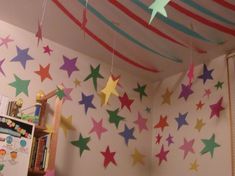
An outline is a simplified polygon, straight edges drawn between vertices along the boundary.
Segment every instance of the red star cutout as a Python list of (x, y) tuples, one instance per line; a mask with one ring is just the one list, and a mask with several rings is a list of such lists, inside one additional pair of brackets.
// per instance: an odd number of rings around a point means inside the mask
[(167, 122), (167, 116), (163, 117), (161, 114), (159, 122), (153, 127), (156, 128), (161, 128), (161, 131), (163, 131), (165, 127), (169, 126)]
[(211, 95), (211, 91), (212, 90), (208, 89), (203, 90), (206, 92), (204, 93), (203, 97), (207, 96), (209, 99), (210, 93)]
[(35, 71), (35, 73), (39, 75), (41, 78), (41, 82), (42, 82), (47, 78), (51, 80), (52, 80), (52, 78), (49, 72), (50, 66), (50, 65), (49, 63), (46, 67), (42, 67), (40, 64), (40, 70), (39, 71)]
[(115, 165), (117, 165), (116, 160), (115, 162), (114, 155), (117, 153), (115, 152), (110, 152), (109, 146), (108, 145), (105, 152), (101, 152), (101, 153), (104, 157), (104, 167), (106, 168), (109, 164), (111, 162)]
[(210, 117), (211, 119), (214, 115), (215, 116), (219, 118), (220, 114), (220, 111), (224, 110), (224, 107), (221, 106), (223, 99), (223, 97), (221, 97), (217, 102), (217, 103), (210, 105), (211, 113)]
[(125, 93), (124, 94), (121, 98), (121, 96), (119, 96), (119, 99), (121, 103), (121, 108), (122, 110), (125, 105), (131, 113), (130, 105), (131, 106), (134, 101), (133, 99), (129, 99), (128, 95)]
[(159, 144), (160, 144), (160, 142), (162, 137), (159, 133), (156, 137), (156, 142), (154, 143)]
[(155, 156), (159, 158), (159, 166), (163, 160), (167, 161), (167, 158), (166, 157), (169, 152), (169, 150), (165, 150), (164, 152), (164, 147), (162, 144), (161, 151), (159, 153), (155, 155)]
[(112, 74), (111, 75), (111, 76), (113, 80), (114, 81), (118, 80), (117, 86), (122, 87), (120, 88), (124, 87), (120, 84), (120, 77), (122, 76), (118, 75), (116, 76)]
[(38, 24), (38, 29), (35, 35), (38, 39), (37, 45), (39, 45), (39, 42), (42, 41), (42, 27), (39, 21)]
[(44, 51), (44, 53), (48, 53), (48, 55), (51, 55), (52, 50), (53, 51), (48, 45), (43, 47)]
[(203, 106), (205, 104), (201, 102), (201, 99), (198, 103), (197, 105), (196, 103), (197, 110), (199, 110), (200, 108), (200, 111)]
[(1, 36), (0, 40), (1, 40), (0, 46), (5, 45), (6, 48), (8, 48), (8, 43), (14, 41), (13, 39), (10, 39), (10, 35), (9, 34), (6, 38), (2, 38)]

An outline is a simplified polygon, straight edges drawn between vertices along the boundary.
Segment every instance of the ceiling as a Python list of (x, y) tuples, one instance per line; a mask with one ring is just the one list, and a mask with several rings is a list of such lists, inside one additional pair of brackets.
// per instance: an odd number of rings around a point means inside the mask
[[(230, 0), (223, 1), (215, 0), (206, 1), (204, 0), (172, 0), (166, 7), (168, 19), (159, 14), (154, 19), (150, 26), (148, 23), (152, 12), (147, 9), (154, 0), (89, 0), (86, 6), (86, 0), (48, 0), (42, 27), (44, 37), (105, 62), (111, 64), (113, 59), (113, 68), (119, 68), (124, 69), (144, 78), (152, 81), (156, 81), (168, 76), (187, 69), (191, 61), (196, 65), (201, 63), (205, 63), (209, 60), (235, 49), (235, 0)], [(0, 0), (0, 19), (32, 32), (36, 34), (38, 22), (42, 15), (43, 11), (42, 7), (44, 0)], [(83, 29), (80, 27), (83, 20), (83, 13), (85, 5), (86, 11), (87, 23)]]

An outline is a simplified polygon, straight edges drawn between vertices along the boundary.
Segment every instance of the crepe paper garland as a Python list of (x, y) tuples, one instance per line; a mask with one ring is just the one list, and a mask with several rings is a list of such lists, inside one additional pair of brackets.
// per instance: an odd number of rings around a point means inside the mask
[(235, 5), (231, 4), (232, 3), (227, 2), (224, 0), (212, 0), (222, 6), (231, 10), (235, 11)]
[[(133, 66), (140, 68), (147, 71), (155, 73), (159, 72), (159, 70), (155, 68), (151, 68), (144, 65), (138, 63), (132, 60), (121, 53), (119, 51), (115, 50), (109, 45), (100, 38), (93, 33), (85, 26), (84, 30), (87, 34), (101, 45), (110, 52), (114, 53), (116, 56), (128, 63), (132, 65)], [(64, 14), (78, 26), (81, 27), (81, 22), (73, 15), (57, 0), (52, 0), (52, 1)]]
[[(128, 40), (144, 49), (149, 51), (164, 58), (168, 59), (175, 62), (181, 63), (183, 61), (175, 57), (169, 56), (164, 54), (159, 51), (157, 51), (153, 49), (139, 41), (135, 38), (120, 28), (118, 27), (111, 21), (103, 15), (93, 7), (89, 4), (87, 4), (87, 10), (88, 10), (100, 20), (105, 24), (124, 37)], [(86, 0), (76, 0), (84, 6), (86, 5)]]

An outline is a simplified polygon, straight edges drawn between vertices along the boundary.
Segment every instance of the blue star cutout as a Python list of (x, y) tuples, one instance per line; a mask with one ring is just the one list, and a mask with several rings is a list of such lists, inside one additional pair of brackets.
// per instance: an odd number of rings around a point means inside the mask
[(134, 127), (129, 129), (125, 123), (125, 127), (124, 131), (119, 133), (122, 137), (123, 135), (126, 145), (128, 145), (129, 140), (132, 139), (136, 139), (134, 135), (133, 137)]
[(96, 108), (92, 103), (92, 101), (94, 97), (94, 95), (92, 95), (86, 96), (86, 95), (82, 93), (82, 100), (78, 101), (80, 102), (78, 103), (82, 105), (83, 103), (85, 108), (85, 112), (87, 115), (88, 108), (91, 108), (96, 109)]
[(177, 121), (178, 125), (177, 131), (178, 130), (184, 125), (188, 125), (188, 122), (186, 121), (186, 117), (188, 113), (187, 111), (185, 114), (183, 114), (179, 113), (179, 116), (176, 118), (174, 119)]
[(29, 60), (33, 60), (33, 58), (29, 55), (28, 54), (29, 48), (24, 49), (20, 49), (17, 45), (16, 47), (17, 51), (17, 56), (16, 56), (10, 61), (15, 62), (20, 62), (24, 69), (26, 68), (26, 62)]
[(208, 79), (213, 80), (212, 73), (214, 70), (215, 69), (208, 70), (207, 66), (204, 64), (203, 67), (203, 74), (197, 77), (200, 79), (203, 79), (203, 84), (205, 84)]

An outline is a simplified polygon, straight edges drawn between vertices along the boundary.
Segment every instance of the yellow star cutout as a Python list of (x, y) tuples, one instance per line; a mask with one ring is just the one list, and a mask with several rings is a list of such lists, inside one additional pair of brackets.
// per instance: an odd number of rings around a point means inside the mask
[(75, 80), (73, 82), (75, 85), (75, 87), (80, 86), (80, 82), (81, 83), (76, 77)]
[(199, 164), (198, 166), (197, 161), (196, 159), (192, 164), (191, 162), (191, 165), (190, 170), (194, 171), (198, 171)]
[(99, 98), (100, 98), (101, 105), (102, 107), (105, 103), (105, 94), (101, 92), (99, 93), (98, 94)]
[(110, 75), (107, 83), (104, 89), (101, 90), (101, 91), (105, 96), (105, 100), (104, 102), (105, 106), (107, 104), (109, 99), (112, 93), (113, 94), (116, 96), (117, 96), (119, 95), (117, 91), (116, 92), (116, 87), (119, 80), (120, 79), (118, 79), (114, 81)]
[(168, 88), (167, 88), (165, 92), (162, 96), (163, 99), (162, 104), (165, 104), (166, 103), (170, 105), (171, 103), (171, 96), (173, 93), (173, 91), (169, 91)]
[(203, 119), (197, 119), (196, 126), (195, 124), (195, 129), (197, 129), (200, 133), (200, 129), (201, 130), (204, 125), (205, 127), (205, 122), (204, 124)]
[(44, 130), (44, 132), (51, 133), (53, 133), (54, 132), (53, 127), (47, 124), (46, 125), (46, 130)]
[(131, 156), (133, 160), (133, 165), (137, 165), (135, 164), (139, 163), (141, 164), (144, 165), (144, 161), (143, 160), (145, 156), (142, 154), (141, 154), (136, 148), (134, 152)]
[(66, 138), (67, 136), (67, 134), (68, 130), (75, 131), (76, 131), (76, 129), (72, 124), (72, 118), (71, 114), (70, 116), (66, 118), (66, 117), (62, 115), (61, 117), (61, 121), (60, 126), (63, 130)]

